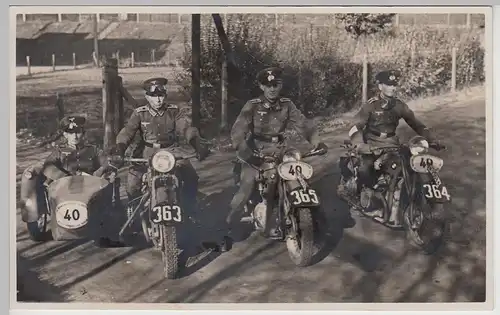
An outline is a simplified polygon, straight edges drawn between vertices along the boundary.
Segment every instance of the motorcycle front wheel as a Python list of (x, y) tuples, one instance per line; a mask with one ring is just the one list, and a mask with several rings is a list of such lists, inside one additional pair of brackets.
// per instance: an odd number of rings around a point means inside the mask
[(175, 279), (177, 276), (179, 268), (179, 254), (177, 242), (177, 237), (176, 228), (173, 226), (161, 226), (162, 242), (162, 262), (163, 260), (165, 278), (170, 279)]
[[(445, 210), (444, 205), (439, 203), (430, 204), (423, 200), (420, 205), (414, 205), (414, 214), (415, 212), (413, 223), (410, 219), (409, 211), (405, 211), (403, 221), (407, 238), (411, 245), (422, 251), (427, 255), (432, 255), (440, 248), (444, 241), (448, 226), (447, 221), (444, 215)], [(422, 209), (423, 207), (427, 207), (427, 209)]]
[(292, 225), (292, 231), (295, 227), (295, 236), (287, 235), (286, 244), (288, 250), (289, 256), (294, 264), (300, 267), (310, 266), (314, 252), (314, 223), (311, 210), (307, 208), (299, 208), (295, 210), (295, 218), (296, 224)]

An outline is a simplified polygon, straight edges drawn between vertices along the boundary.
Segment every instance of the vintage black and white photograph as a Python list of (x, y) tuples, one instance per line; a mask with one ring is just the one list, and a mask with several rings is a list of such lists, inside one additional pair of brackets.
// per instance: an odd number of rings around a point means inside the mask
[(68, 6), (38, 12), (25, 7), (10, 8), (16, 35), (15, 148), (16, 209), (11, 209), (15, 228), (17, 307), (34, 303), (369, 303), (492, 302), (492, 275), (486, 275), (488, 230), (491, 214), (486, 174), (491, 171), (491, 90), (491, 12), (487, 7), (453, 8), (361, 8), (292, 9), (265, 7), (240, 12), (221, 7), (174, 10), (164, 7), (75, 8)]

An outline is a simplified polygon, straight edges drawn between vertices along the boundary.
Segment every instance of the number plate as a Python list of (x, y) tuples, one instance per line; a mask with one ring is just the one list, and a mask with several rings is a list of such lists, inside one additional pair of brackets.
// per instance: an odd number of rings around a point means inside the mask
[(150, 219), (153, 223), (158, 224), (175, 224), (183, 222), (183, 215), (181, 207), (178, 205), (169, 205), (159, 204), (151, 209)]
[(416, 172), (421, 173), (426, 173), (428, 172), (427, 167), (429, 165), (433, 167), (436, 171), (438, 171), (442, 168), (444, 161), (444, 160), (438, 157), (424, 154), (425, 155), (420, 155), (412, 156), (410, 159), (410, 165), (412, 169)]
[(305, 191), (300, 187), (296, 189), (291, 191), (290, 192), (290, 201), (292, 205), (296, 207), (307, 206), (318, 206), (320, 202), (317, 193), (314, 189), (309, 188)]
[(293, 180), (297, 180), (297, 173), (301, 173), (304, 178), (307, 179), (311, 178), (313, 174), (313, 170), (312, 166), (304, 162), (298, 161), (290, 161), (282, 163), (278, 166), (278, 173), (282, 179), (289, 181)]
[(74, 201), (69, 201), (61, 203), (57, 206), (55, 210), (56, 214), (56, 221), (58, 224), (60, 226), (67, 229), (77, 229), (82, 227), (86, 225), (88, 221), (88, 213), (86, 204), (82, 202)]
[(423, 184), (423, 193), (426, 198), (437, 202), (447, 202), (451, 201), (451, 197), (448, 192), (447, 187), (441, 184), (440, 185), (425, 183), (427, 184)]

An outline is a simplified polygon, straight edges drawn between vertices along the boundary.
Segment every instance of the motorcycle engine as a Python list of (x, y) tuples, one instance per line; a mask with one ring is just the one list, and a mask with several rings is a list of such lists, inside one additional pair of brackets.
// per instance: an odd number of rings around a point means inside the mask
[(255, 207), (253, 211), (252, 215), (257, 224), (257, 228), (261, 228), (263, 229), (265, 227), (267, 211), (267, 207), (266, 203), (262, 202), (259, 202)]

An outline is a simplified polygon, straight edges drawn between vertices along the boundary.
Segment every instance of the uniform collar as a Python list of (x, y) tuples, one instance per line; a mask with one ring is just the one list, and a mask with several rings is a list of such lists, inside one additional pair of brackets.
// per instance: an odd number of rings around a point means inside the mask
[(390, 109), (392, 106), (394, 99), (391, 97), (385, 96), (381, 91), (379, 94), (379, 99), (383, 101), (382, 105), (380, 106), (384, 109)]
[(267, 109), (275, 110), (279, 110), (281, 109), (281, 105), (279, 99), (279, 98), (273, 103), (270, 101), (262, 94), (260, 98), (263, 102), (263, 106)]
[(153, 109), (149, 103), (148, 104), (147, 106), (148, 110), (152, 116), (163, 116), (163, 113), (164, 115), (166, 105), (165, 104), (158, 110)]

